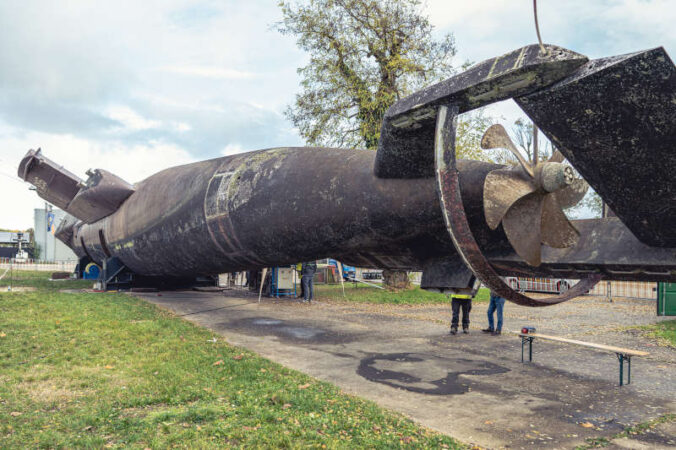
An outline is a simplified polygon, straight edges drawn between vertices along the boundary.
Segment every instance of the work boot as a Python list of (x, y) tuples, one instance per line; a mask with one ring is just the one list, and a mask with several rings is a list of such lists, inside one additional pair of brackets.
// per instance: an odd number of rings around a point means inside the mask
[(501, 330), (495, 330), (495, 331), (491, 333), (494, 337), (495, 336), (501, 335)]
[(481, 330), (483, 333), (492, 333), (495, 331), (491, 328), (488, 328)]
[(451, 336), (452, 335), (456, 335), (457, 333), (457, 327), (452, 327), (450, 331)]
[(464, 327), (463, 328), (463, 334), (469, 334), (469, 329)]

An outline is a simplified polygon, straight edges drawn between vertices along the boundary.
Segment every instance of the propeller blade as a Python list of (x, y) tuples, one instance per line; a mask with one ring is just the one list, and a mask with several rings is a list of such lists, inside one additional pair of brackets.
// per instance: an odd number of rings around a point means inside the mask
[(522, 172), (517, 169), (498, 169), (489, 173), (485, 179), (483, 197), (484, 211), (487, 224), (493, 230), (497, 228), (503, 217), (514, 203), (521, 198), (535, 191), (537, 186)]
[(543, 202), (544, 199), (542, 193), (532, 193), (518, 200), (508, 211), (505, 215), (502, 222), (505, 233), (509, 241), (516, 253), (530, 265), (536, 267), (540, 265), (541, 261), (541, 226)]
[(588, 183), (583, 179), (576, 179), (568, 186), (553, 193), (556, 197), (558, 203), (562, 209), (568, 208), (573, 206), (580, 202), (585, 195), (589, 187)]
[(563, 212), (554, 194), (549, 194), (544, 197), (542, 213), (542, 223), (541, 225), (542, 243), (551, 247), (558, 248), (567, 248), (576, 245), (579, 238), (579, 233)]
[(563, 154), (557, 149), (547, 161), (548, 162), (556, 162), (561, 163), (563, 162), (565, 158)]
[(502, 148), (507, 149), (512, 152), (517, 159), (524, 170), (532, 177), (534, 177), (534, 173), (530, 164), (521, 154), (512, 141), (504, 127), (499, 124), (494, 124), (487, 129), (481, 140), (481, 148), (486, 149), (491, 149)]

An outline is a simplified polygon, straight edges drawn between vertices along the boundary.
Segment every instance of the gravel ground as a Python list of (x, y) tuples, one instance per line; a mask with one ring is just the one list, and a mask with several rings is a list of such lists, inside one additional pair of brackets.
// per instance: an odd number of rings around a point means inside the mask
[[(392, 305), (317, 300), (310, 305), (287, 299), (265, 299), (259, 304), (256, 297), (246, 292), (203, 293), (187, 291), (137, 294), (225, 337), (231, 344), (244, 346), (284, 365), (339, 385), (342, 389), (401, 412), (430, 427), (470, 443), (490, 448), (573, 448), (594, 437), (610, 438), (627, 427), (676, 411), (676, 349), (659, 345), (634, 327), (664, 320), (655, 316), (654, 302), (626, 299), (609, 303), (603, 298), (586, 297), (546, 308), (529, 308), (506, 304), (504, 334), (496, 338), (477, 331), (486, 326), (487, 302), (473, 304), (471, 334), (448, 335), (450, 305)], [(619, 388), (616, 354), (584, 347), (541, 340), (534, 343), (533, 363), (520, 363), (521, 339), (506, 330), (517, 330), (526, 325), (535, 326), (539, 332), (591, 342), (648, 351), (650, 356), (632, 359), (632, 383)], [(654, 445), (671, 445), (670, 428), (648, 437)], [(619, 441), (616, 445), (636, 445), (640, 443)]]

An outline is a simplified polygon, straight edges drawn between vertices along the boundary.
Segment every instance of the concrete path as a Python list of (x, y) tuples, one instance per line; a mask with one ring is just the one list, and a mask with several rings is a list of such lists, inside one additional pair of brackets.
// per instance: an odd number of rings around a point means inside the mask
[[(541, 332), (607, 344), (651, 351), (651, 356), (632, 360), (632, 384), (619, 388), (618, 383), (618, 362), (615, 354), (575, 346), (544, 342), (535, 342), (533, 364), (521, 364), (521, 339), (508, 333), (496, 338), (477, 331), (485, 325), (486, 303), (475, 303), (472, 313), (473, 323), (470, 335), (448, 335), (448, 306), (402, 306), (323, 302), (306, 305), (287, 300), (264, 299), (260, 306), (255, 297), (246, 292), (230, 291), (214, 293), (180, 291), (136, 294), (189, 320), (223, 335), (229, 343), (248, 348), (276, 362), (338, 385), (346, 392), (370, 399), (385, 407), (402, 412), (420, 423), (469, 443), (491, 448), (570, 448), (583, 443), (586, 437), (613, 436), (627, 425), (642, 422), (668, 412), (676, 412), (676, 350), (657, 346), (636, 331), (626, 331), (627, 326), (655, 322), (654, 303), (628, 300), (609, 304), (602, 299), (586, 298), (547, 308), (524, 308), (507, 303), (505, 328), (515, 330), (524, 325), (535, 325)], [(669, 446), (669, 433), (653, 446)]]

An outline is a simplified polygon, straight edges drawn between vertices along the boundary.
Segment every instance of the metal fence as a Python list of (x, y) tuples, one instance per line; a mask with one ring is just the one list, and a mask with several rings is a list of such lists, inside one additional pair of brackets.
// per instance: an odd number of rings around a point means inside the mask
[(593, 289), (589, 291), (587, 295), (595, 296), (599, 296), (611, 298), (621, 298), (619, 297), (642, 299), (653, 300), (657, 300), (657, 283), (653, 282), (614, 281), (600, 281)]
[(21, 260), (18, 261), (13, 258), (0, 258), (0, 289), (5, 290), (16, 290), (16, 288), (25, 288), (32, 285), (38, 280), (44, 280), (52, 277), (52, 273), (61, 272), (65, 278), (75, 270), (76, 262), (72, 261), (51, 261)]
[(7, 268), (13, 268), (14, 270), (31, 271), (41, 271), (64, 272), (74, 272), (77, 261), (68, 260), (64, 261), (44, 261), (29, 259), (22, 261), (17, 260), (13, 258), (0, 258), (0, 274)]

